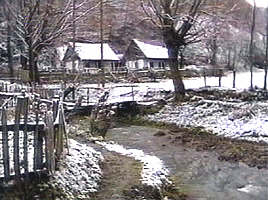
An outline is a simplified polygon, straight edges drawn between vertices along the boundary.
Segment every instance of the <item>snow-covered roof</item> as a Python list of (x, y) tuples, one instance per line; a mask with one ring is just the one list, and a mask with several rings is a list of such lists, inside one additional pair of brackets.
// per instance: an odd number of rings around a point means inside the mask
[(133, 39), (133, 40), (144, 54), (147, 58), (158, 59), (168, 59), (168, 49), (162, 46), (154, 45), (142, 42), (136, 39)]
[[(100, 60), (101, 58), (101, 44), (99, 43), (76, 43), (75, 46), (76, 44), (75, 50), (80, 58), (80, 59), (85, 60)], [(119, 58), (107, 43), (104, 43), (103, 46), (103, 60), (110, 60), (119, 61)]]

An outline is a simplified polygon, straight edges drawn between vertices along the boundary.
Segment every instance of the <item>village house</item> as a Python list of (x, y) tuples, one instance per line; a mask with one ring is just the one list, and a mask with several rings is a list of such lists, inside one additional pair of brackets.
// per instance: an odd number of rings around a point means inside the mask
[(133, 39), (129, 45), (124, 55), (123, 59), (128, 70), (151, 70), (164, 69), (168, 68), (168, 52), (167, 48), (164, 47), (159, 45), (155, 45), (148, 43), (143, 42), (136, 39)]
[[(99, 43), (75, 43), (75, 54), (73, 53), (73, 49), (71, 44), (70, 43), (64, 55), (63, 60), (63, 65), (64, 65), (67, 72), (72, 72), (72, 71), (84, 73), (96, 73), (100, 70), (101, 66), (101, 44)], [(103, 56), (102, 65), (105, 71), (113, 71), (117, 70), (120, 66), (120, 59), (107, 43), (103, 43)], [(74, 59), (74, 70), (73, 68), (72, 59)]]

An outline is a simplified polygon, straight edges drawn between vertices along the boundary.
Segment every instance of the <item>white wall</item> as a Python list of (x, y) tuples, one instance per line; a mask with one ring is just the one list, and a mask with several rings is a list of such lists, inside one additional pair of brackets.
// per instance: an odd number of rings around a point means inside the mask
[[(72, 65), (72, 61), (67, 61), (65, 64), (65, 68), (67, 72), (72, 72), (73, 68)], [(82, 64), (78, 61), (80, 60), (76, 60), (75, 63), (75, 71), (78, 72), (82, 70), (83, 69)]]
[(129, 70), (141, 70), (149, 67), (149, 65), (148, 61), (141, 59), (133, 61), (128, 61), (127, 60), (126, 65)]

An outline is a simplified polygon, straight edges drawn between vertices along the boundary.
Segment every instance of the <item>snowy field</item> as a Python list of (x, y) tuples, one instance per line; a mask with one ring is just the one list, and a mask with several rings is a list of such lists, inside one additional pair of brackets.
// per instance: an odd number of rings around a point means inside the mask
[(174, 123), (182, 127), (203, 127), (208, 130), (216, 134), (221, 135), (228, 137), (253, 141), (261, 141), (268, 142), (268, 103), (252, 102), (251, 103), (245, 102), (228, 102), (202, 99), (198, 101), (188, 102), (183, 104), (179, 106), (168, 105), (157, 114), (148, 116), (148, 119), (155, 121), (159, 121), (171, 123)]
[[(163, 96), (163, 91), (174, 91), (174, 87), (172, 81), (173, 80), (161, 80), (160, 82), (145, 83), (113, 84), (106, 84), (104, 90), (110, 91), (108, 102), (112, 103), (124, 101), (130, 101), (134, 100), (137, 101), (141, 101), (153, 99), (161, 99)], [(249, 89), (250, 85), (250, 72), (242, 72), (236, 74), (236, 90), (238, 91), (245, 90)], [(188, 89), (194, 89), (206, 86), (205, 85), (203, 77), (198, 77), (196, 78), (190, 78), (184, 80), (185, 88)], [(264, 71), (258, 71), (253, 73), (253, 86), (259, 88), (263, 88), (264, 82)], [(233, 83), (233, 76), (231, 72), (226, 76), (222, 77), (221, 82), (222, 88), (227, 89), (232, 89)], [(220, 80), (216, 77), (206, 77), (206, 85), (213, 87), (218, 86)], [(83, 85), (83, 87), (98, 87), (98, 84), (91, 84), (89, 85)], [(132, 92), (134, 95), (133, 97)]]
[[(238, 73), (237, 71), (236, 76), (236, 89), (240, 90), (249, 89), (250, 85), (250, 73), (248, 72), (242, 72)], [(203, 87), (205, 86), (204, 82), (204, 78), (192, 78), (190, 79), (184, 80), (184, 82), (186, 89), (196, 88)], [(263, 70), (259, 70), (253, 73), (253, 85), (254, 87), (263, 88), (264, 82), (264, 72)], [(222, 87), (231, 89), (233, 85), (233, 75), (234, 74), (230, 73), (226, 76), (222, 77), (221, 83)], [(220, 80), (216, 77), (208, 77), (206, 78), (207, 86), (218, 86)]]
[[(183, 127), (187, 127), (191, 126), (198, 127), (203, 127), (211, 131), (216, 134), (222, 135), (229, 137), (254, 141), (261, 141), (268, 142), (268, 102), (266, 101), (236, 102), (238, 101), (228, 102), (217, 100), (213, 100), (199, 99), (201, 100), (186, 102), (180, 106), (168, 105), (159, 113), (154, 115), (148, 116), (148, 119), (158, 121), (171, 122)], [(250, 73), (238, 73), (236, 79), (237, 91), (245, 90), (249, 88), (250, 84)], [(204, 86), (204, 82), (202, 78), (197, 78), (195, 79), (189, 79), (184, 81), (186, 88), (191, 89), (202, 87)], [(264, 73), (260, 71), (253, 74), (253, 83), (254, 87), (262, 88), (264, 80)], [(227, 76), (222, 78), (222, 86), (226, 89), (232, 89), (232, 73)], [(218, 78), (212, 77), (207, 79), (207, 86), (218, 86)]]

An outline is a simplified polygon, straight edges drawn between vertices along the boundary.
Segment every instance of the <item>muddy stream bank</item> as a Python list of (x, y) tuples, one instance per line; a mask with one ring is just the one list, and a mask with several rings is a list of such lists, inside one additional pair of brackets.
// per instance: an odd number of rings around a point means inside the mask
[(110, 140), (122, 145), (126, 148), (130, 148), (143, 150), (146, 154), (156, 156), (162, 160), (170, 172), (170, 178), (176, 185), (182, 191), (189, 195), (189, 199), (208, 200), (231, 200), (229, 199), (238, 200), (242, 199), (247, 200), (268, 200), (268, 173), (267, 169), (259, 169), (255, 167), (250, 167), (241, 162), (233, 162), (219, 161), (218, 156), (216, 152), (200, 151), (181, 145), (175, 144), (172, 138), (174, 136), (167, 134), (159, 135), (155, 134), (160, 130), (154, 128), (138, 126), (124, 126), (126, 127), (114, 128), (109, 130), (106, 136), (106, 140)]

